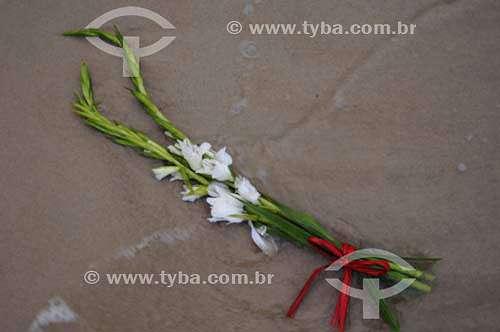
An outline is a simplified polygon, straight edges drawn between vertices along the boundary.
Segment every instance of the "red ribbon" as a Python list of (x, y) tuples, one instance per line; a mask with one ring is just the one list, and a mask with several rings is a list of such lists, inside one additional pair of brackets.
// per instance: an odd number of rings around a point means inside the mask
[(317, 237), (311, 237), (307, 240), (311, 243), (312, 248), (319, 252), (331, 260), (331, 262), (316, 269), (314, 271), (307, 281), (296, 299), (288, 311), (288, 317), (293, 318), (300, 304), (314, 281), (321, 272), (334, 263), (343, 266), (344, 271), (342, 280), (343, 286), (341, 293), (339, 295), (332, 321), (330, 324), (333, 327), (337, 327), (342, 332), (345, 330), (345, 321), (348, 308), (349, 298), (349, 287), (351, 283), (353, 270), (374, 276), (381, 276), (388, 272), (390, 268), (389, 263), (383, 260), (364, 260), (348, 261), (348, 255), (356, 251), (355, 247), (349, 244), (342, 244), (341, 250), (330, 242)]

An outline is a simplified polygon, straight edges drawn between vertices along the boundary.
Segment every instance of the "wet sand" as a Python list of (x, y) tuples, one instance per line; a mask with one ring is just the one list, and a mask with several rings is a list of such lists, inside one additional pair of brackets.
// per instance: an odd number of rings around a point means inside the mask
[[(141, 60), (146, 82), (152, 98), (178, 126), (197, 141), (208, 140), (216, 146), (227, 145), (238, 169), (271, 195), (315, 216), (338, 237), (361, 247), (377, 247), (404, 255), (426, 254), (444, 258), (431, 271), (438, 276), (429, 295), (408, 294), (392, 300), (399, 312), (403, 331), (498, 331), (500, 298), (499, 238), (500, 118), (500, 4), (496, 1), (375, 1), (363, 3), (339, 1), (230, 1), (206, 2), (150, 1), (135, 3), (165, 16), (175, 27), (175, 41), (161, 52)], [(1, 1), (2, 49), (0, 159), (1, 282), (0, 331), (327, 331), (338, 293), (322, 279), (309, 294), (294, 321), (285, 318), (286, 310), (313, 269), (324, 262), (320, 257), (283, 242), (278, 257), (265, 258), (251, 242), (247, 226), (208, 224), (208, 207), (202, 202), (191, 204), (180, 201), (180, 184), (155, 181), (150, 169), (160, 164), (108, 141), (84, 125), (70, 111), (73, 91), (79, 89), (78, 74), (81, 59), (88, 63), (93, 76), (95, 92), (105, 114), (151, 134), (157, 141), (165, 138), (126, 91), (129, 82), (121, 76), (121, 59), (101, 52), (86, 41), (61, 37), (60, 32), (82, 27), (109, 10), (131, 4), (125, 1)], [(309, 22), (418, 24), (414, 36), (253, 36), (247, 31), (230, 36), (225, 25), (234, 19), (246, 23), (294, 23)], [(117, 286), (84, 284), (83, 274), (92, 268), (100, 273), (199, 273), (274, 273), (273, 285), (239, 285)], [(141, 36), (141, 45), (153, 44), (162, 34), (161, 28), (145, 18), (122, 18), (114, 20), (126, 36)], [(361, 320), (361, 302), (352, 300), (349, 331), (387, 331), (383, 322)]]

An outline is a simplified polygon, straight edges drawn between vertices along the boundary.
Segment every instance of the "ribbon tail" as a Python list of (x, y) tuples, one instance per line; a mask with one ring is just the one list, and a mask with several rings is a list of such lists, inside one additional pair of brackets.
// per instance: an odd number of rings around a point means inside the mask
[(305, 284), (297, 297), (294, 302), (289, 309), (287, 315), (290, 318), (294, 318), (296, 312), (306, 294), (314, 281), (321, 272), (329, 266), (330, 266), (330, 263), (320, 267), (315, 270), (314, 271)]
[(337, 301), (336, 307), (333, 319), (332, 318), (331, 325), (333, 327), (337, 327), (340, 332), (344, 332), (345, 328), (345, 322), (348, 309), (349, 299), (349, 289), (352, 279), (352, 270), (349, 268), (345, 268), (343, 276), (343, 285)]

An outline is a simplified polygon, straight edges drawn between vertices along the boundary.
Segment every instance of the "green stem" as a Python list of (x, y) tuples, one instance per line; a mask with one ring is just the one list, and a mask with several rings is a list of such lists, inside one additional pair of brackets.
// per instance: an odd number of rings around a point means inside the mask
[(115, 142), (121, 144), (142, 149), (142, 151), (147, 151), (156, 158), (166, 161), (182, 169), (188, 177), (204, 185), (208, 185), (209, 181), (205, 178), (197, 174), (181, 162), (160, 145), (148, 138), (145, 134), (127, 127), (127, 126), (114, 122), (110, 120), (97, 111), (95, 104), (91, 80), (87, 65), (82, 62), (80, 77), (82, 93), (83, 97), (78, 96), (78, 103), (73, 104), (77, 110), (75, 112), (84, 118), (86, 123), (98, 130), (112, 137)]
[(136, 98), (145, 108), (147, 113), (151, 115), (156, 123), (170, 133), (176, 139), (183, 140), (187, 137), (178, 129), (172, 123), (158, 108), (151, 100), (148, 95), (144, 85), (144, 81), (141, 73), (138, 61), (132, 51), (124, 40), (120, 32), (116, 29), (116, 34), (114, 35), (98, 29), (83, 29), (81, 30), (66, 32), (63, 35), (68, 36), (98, 37), (114, 45), (124, 49), (124, 53), (129, 69), (132, 74), (131, 80), (137, 90), (130, 90)]
[[(420, 281), (416, 280), (414, 280), (410, 286), (421, 291), (427, 293), (431, 292), (432, 287)], [(389, 271), (388, 273), (383, 276), (387, 277), (387, 278), (398, 282), (404, 279), (408, 279), (408, 276), (406, 276), (398, 272), (393, 271)]]
[(415, 278), (422, 279), (429, 281), (433, 281), (435, 277), (435, 276), (427, 272), (416, 269), (412, 270), (404, 269), (397, 264), (393, 263), (394, 262), (389, 262), (390, 267), (392, 271), (396, 271), (400, 273), (400, 274), (404, 274)]

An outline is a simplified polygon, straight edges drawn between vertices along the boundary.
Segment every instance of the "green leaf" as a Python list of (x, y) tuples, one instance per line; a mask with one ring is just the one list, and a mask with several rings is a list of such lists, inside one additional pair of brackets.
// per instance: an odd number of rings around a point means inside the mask
[(181, 167), (180, 166), (179, 171), (183, 179), (184, 183), (190, 192), (194, 191), (188, 175), (183, 167)]
[(109, 135), (113, 135), (113, 133), (107, 129), (94, 122), (87, 119), (83, 119), (84, 122), (88, 125), (99, 131), (100, 131), (105, 134)]
[(81, 65), (80, 77), (82, 94), (85, 101), (88, 106), (92, 106), (94, 104), (92, 83), (86, 63), (82, 62)]
[(386, 303), (384, 299), (381, 299), (379, 304), (380, 312), (385, 322), (391, 327), (393, 331), (399, 332), (400, 330), (400, 323), (398, 318), (394, 310)]
[[(399, 282), (403, 280), (404, 279), (412, 278), (411, 276), (407, 276), (401, 273), (394, 271), (388, 271), (383, 277), (390, 280), (397, 282)], [(418, 280), (414, 280), (411, 284), (410, 287), (414, 288), (418, 290), (426, 293), (430, 293), (432, 289), (432, 287)]]
[(305, 246), (309, 246), (308, 238), (313, 235), (303, 229), (279, 215), (273, 213), (265, 209), (249, 203), (244, 201), (242, 201), (246, 209), (249, 213), (257, 215), (260, 217), (260, 221), (277, 229), (289, 237)]
[(372, 277), (368, 275), (363, 275), (368, 278), (368, 282), (366, 284), (368, 285), (368, 289), (370, 293), (374, 299), (379, 299), (379, 307), (380, 313), (387, 324), (391, 327), (393, 331), (400, 332), (400, 324), (397, 316), (394, 310), (381, 298), (380, 289), (374, 286), (369, 280)]
[(149, 138), (146, 134), (141, 131), (134, 129), (130, 128), (139, 138), (146, 142), (150, 139)]
[(229, 216), (231, 217), (238, 218), (246, 220), (255, 221), (259, 220), (258, 219), (258, 217), (254, 215), (244, 214), (233, 214)]
[(84, 104), (85, 102), (82, 96), (80, 96), (75, 90), (74, 95), (76, 99), (77, 99), (79, 104)]
[(80, 30), (64, 32), (63, 35), (66, 36), (91, 37), (98, 37), (115, 45), (121, 47), (120, 41), (114, 35), (99, 29), (82, 29)]
[(405, 257), (400, 257), (403, 258), (405, 260), (415, 261), (434, 262), (442, 260), (442, 258), (438, 257), (434, 257), (416, 256), (403, 256)]
[[(141, 76), (139, 64), (137, 61), (135, 56), (133, 52), (125, 41), (123, 41), (123, 48), (129, 67), (130, 71), (134, 78), (140, 78)], [(141, 92), (145, 94), (145, 91), (141, 91)]]
[(163, 158), (155, 153), (150, 151), (144, 150), (139, 150), (139, 153), (146, 157), (151, 158), (158, 159), (162, 160)]
[(336, 245), (337, 247), (341, 248), (341, 242), (333, 238), (314, 218), (301, 211), (293, 209), (277, 201), (271, 199), (272, 203), (279, 208), (281, 214), (309, 232), (319, 237), (329, 241)]
[(117, 27), (118, 26), (114, 26), (115, 31), (115, 35), (123, 49), (125, 57), (127, 61), (129, 70), (132, 75), (131, 79), (139, 91), (144, 94), (147, 95), (140, 70), (140, 66), (135, 55), (126, 42)]
[(304, 248), (304, 245), (296, 240), (285, 233), (274, 227), (267, 225), (267, 232), (271, 235), (282, 238), (292, 243), (298, 247), (300, 248)]

